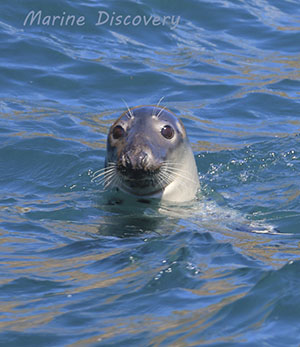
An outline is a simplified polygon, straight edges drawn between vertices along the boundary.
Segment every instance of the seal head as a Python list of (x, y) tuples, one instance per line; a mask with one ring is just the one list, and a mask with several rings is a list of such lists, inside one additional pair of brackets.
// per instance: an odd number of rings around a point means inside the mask
[(105, 186), (111, 188), (115, 187), (123, 191), (138, 197), (155, 198), (176, 202), (184, 202), (194, 198), (199, 186), (197, 170), (194, 158), (183, 124), (172, 112), (161, 107), (147, 106), (143, 106), (129, 109), (121, 115), (111, 127), (107, 139), (107, 154), (104, 170), (96, 177), (101, 176)]

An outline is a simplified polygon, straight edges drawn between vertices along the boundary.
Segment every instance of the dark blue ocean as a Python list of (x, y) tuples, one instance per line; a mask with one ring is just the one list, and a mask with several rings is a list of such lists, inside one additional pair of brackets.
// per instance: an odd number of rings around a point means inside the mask
[[(0, 10), (0, 284), (0, 346), (13, 346), (299, 346), (300, 341), (300, 17), (300, 2), (296, 0), (143, 0), (105, 1), (38, 0), (18, 1), (1, 1)], [(122, 205), (110, 205), (103, 187), (92, 180), (94, 173), (104, 165), (107, 132), (113, 121), (129, 106), (156, 104), (163, 97), (161, 104), (176, 113), (184, 123), (195, 155), (201, 186), (198, 201), (191, 204), (157, 206), (128, 202)]]

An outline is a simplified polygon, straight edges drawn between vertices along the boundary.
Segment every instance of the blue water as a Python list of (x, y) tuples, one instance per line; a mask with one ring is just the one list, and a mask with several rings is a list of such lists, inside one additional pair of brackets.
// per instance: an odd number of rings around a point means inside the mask
[[(297, 0), (251, 0), (185, 1), (173, 0), (105, 1), (11, 1), (0, 4), (0, 31), (1, 43), (0, 66), (0, 259), (0, 346), (297, 346), (300, 340), (300, 179), (299, 109), (300, 93), (300, 6)], [(110, 125), (128, 105), (156, 104), (163, 96), (162, 104), (180, 116), (186, 128), (195, 154), (201, 185), (199, 201), (181, 206), (132, 204), (108, 205), (104, 188), (92, 181), (93, 173), (103, 167), (107, 132)], [(181, 16), (178, 25), (153, 21), (148, 24), (96, 25), (99, 11), (124, 17)], [(23, 24), (30, 10), (41, 11), (44, 22), (59, 16), (75, 15), (77, 20), (83, 15), (84, 25), (63, 25)]]

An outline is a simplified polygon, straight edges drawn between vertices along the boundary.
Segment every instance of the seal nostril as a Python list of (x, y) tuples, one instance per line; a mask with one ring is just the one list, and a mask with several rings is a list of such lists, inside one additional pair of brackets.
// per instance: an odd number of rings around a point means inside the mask
[(144, 152), (142, 152), (139, 157), (139, 162), (143, 168), (145, 168), (147, 163), (148, 158), (148, 154)]
[(129, 169), (133, 168), (132, 167), (132, 161), (129, 155), (127, 154), (124, 155), (123, 166)]
[(120, 165), (127, 170), (145, 170), (147, 169), (148, 161), (148, 154), (145, 152), (136, 153), (136, 151), (130, 151), (124, 154), (123, 154), (120, 161)]

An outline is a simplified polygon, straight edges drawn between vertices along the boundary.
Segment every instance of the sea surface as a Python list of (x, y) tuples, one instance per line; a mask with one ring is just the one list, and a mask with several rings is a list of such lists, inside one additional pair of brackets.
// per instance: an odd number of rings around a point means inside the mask
[[(300, 4), (298, 0), (139, 0), (107, 1), (35, 0), (23, 1), (9, 0), (0, 3), (0, 299), (0, 346), (300, 346)], [(162, 97), (161, 104), (176, 113), (184, 123), (195, 155), (201, 186), (197, 201), (190, 204), (174, 205), (140, 204), (130, 200), (120, 205), (109, 204), (107, 192), (91, 178), (104, 165), (107, 132), (113, 121), (129, 106), (157, 104)]]

